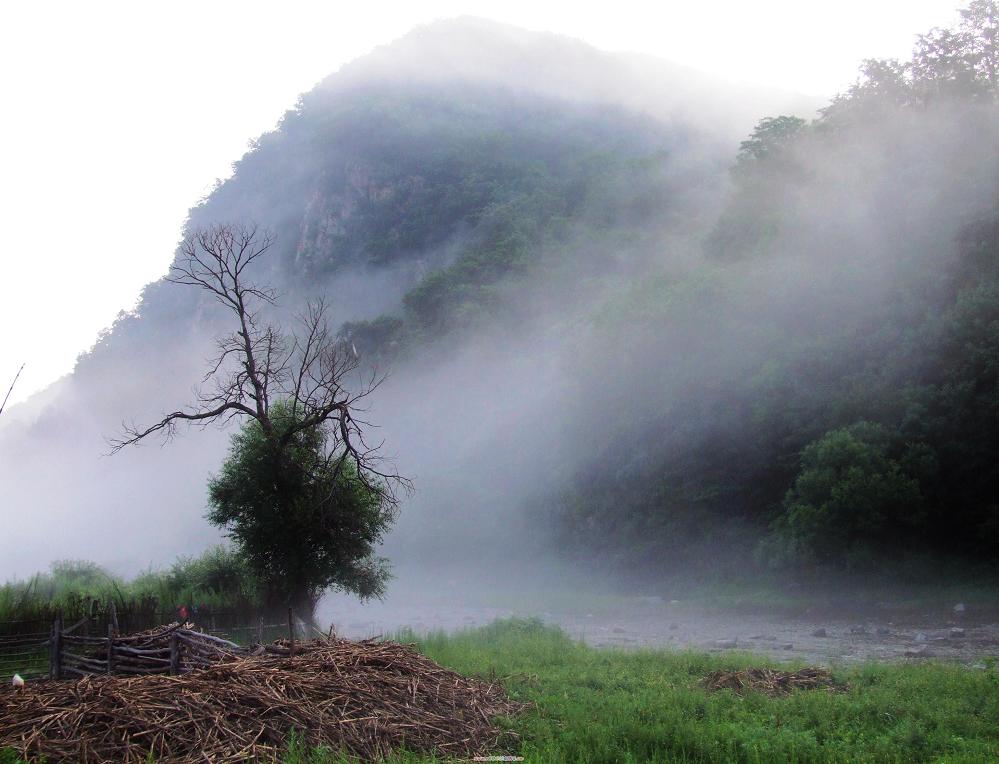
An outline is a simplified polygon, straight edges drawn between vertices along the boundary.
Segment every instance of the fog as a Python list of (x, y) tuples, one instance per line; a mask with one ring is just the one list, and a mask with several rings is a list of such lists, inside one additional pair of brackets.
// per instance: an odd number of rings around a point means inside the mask
[[(846, 368), (856, 352), (844, 329), (869, 322), (875, 333), (882, 306), (912, 271), (950, 268), (960, 227), (991, 209), (999, 176), (999, 129), (992, 106), (892, 114), (835, 142), (812, 137), (793, 148), (798, 183), (781, 186), (783, 197), (750, 197), (759, 210), (778, 210), (784, 222), (765, 254), (732, 264), (703, 252), (735, 189), (731, 172), (738, 143), (763, 116), (791, 112), (810, 119), (817, 105), (791, 94), (746, 91), (657, 61), (600, 53), (572, 40), (464, 20), (424, 29), (344, 69), (302, 102), (345, 97), (371, 81), (498, 87), (512, 93), (639, 112), (681, 135), (665, 166), (670, 201), (620, 253), (587, 240), (584, 228), (568, 232), (565, 246), (578, 254), (579, 271), (500, 293), (506, 318), (440, 337), (388, 366), (388, 380), (372, 399), (369, 417), (397, 469), (416, 485), (381, 551), (397, 568), (388, 601), (409, 602), (417, 591), (474, 598), (474, 588), (495, 589), (497, 580), (538, 588), (608, 587), (621, 568), (620, 552), (579, 560), (556, 525), (566, 495), (586, 480), (637, 481), (665, 453), (681, 464), (690, 454), (738, 440), (742, 420), (701, 414), (743, 408), (764, 359), (778, 355), (793, 369), (795, 352), (808, 350), (817, 326), (833, 337), (843, 327), (844, 343), (831, 343), (826, 368)], [(178, 285), (151, 285), (135, 315), (121, 317), (68, 378), (4, 414), (0, 427), (0, 478), (8, 543), (0, 562), (0, 578), (27, 577), (57, 559), (86, 557), (126, 576), (203, 550), (222, 538), (204, 519), (207, 478), (219, 469), (232, 430), (190, 428), (165, 445), (151, 442), (108, 457), (107, 438), (118, 434), (122, 420), (148, 422), (190, 400), (225, 318), (210, 302)], [(294, 192), (275, 192), (276, 174), (305, 178), (312, 171), (305, 155), (290, 151), (288, 168), (268, 166), (259, 187), (230, 181), (215, 201), (192, 210), (191, 225), (208, 223), (219, 208), (277, 227), (294, 218), (301, 237), (283, 241), (259, 276), (279, 287), (283, 321), (309, 296), (326, 294), (336, 324), (398, 312), (402, 296), (428, 273), (451, 264), (473, 232), (458, 229), (443, 242), (380, 266), (356, 263), (302, 282), (315, 241), (305, 235), (311, 211)], [(694, 557), (711, 564), (747, 521), (745, 508), (733, 505), (730, 525), (706, 531), (672, 566), (699, 576)], [(347, 217), (353, 209), (346, 200), (325, 198), (319, 206)], [(659, 547), (636, 550), (636, 561), (663, 557)], [(262, 155), (247, 158), (237, 172), (259, 171)], [(262, 145), (278, 145), (288, 134), (263, 136)], [(600, 535), (621, 520), (593, 524)], [(642, 307), (659, 294), (663, 306)]]
[(412, 85), (427, 83), (472, 83), (489, 85), (577, 102), (613, 104), (649, 114), (667, 122), (694, 123), (708, 136), (732, 143), (741, 139), (762, 115), (793, 112), (809, 117), (821, 104), (817, 98), (792, 92), (733, 82), (648, 55), (602, 52), (583, 42), (557, 34), (533, 32), (473, 17), (422, 26), (390, 45), (384, 46), (342, 69), (323, 84), (332, 89), (346, 88), (372, 78)]

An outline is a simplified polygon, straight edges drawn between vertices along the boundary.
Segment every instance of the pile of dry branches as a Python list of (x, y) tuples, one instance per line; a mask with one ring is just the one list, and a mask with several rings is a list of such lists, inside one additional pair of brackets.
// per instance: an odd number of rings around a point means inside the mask
[(508, 734), (495, 727), (493, 717), (518, 713), (525, 705), (510, 700), (499, 685), (470, 679), (445, 669), (407, 646), (393, 643), (336, 641), (296, 646), (296, 655), (228, 656), (216, 665), (176, 676), (90, 676), (74, 681), (37, 681), (19, 690), (7, 686), (0, 691), (0, 748), (12, 746), (30, 760), (54, 762), (145, 762), (150, 753), (162, 763), (272, 761), (282, 749), (289, 732), (296, 731), (309, 745), (323, 745), (369, 761), (385, 757), (396, 747), (457, 757), (496, 752)]
[(747, 691), (761, 692), (772, 697), (780, 697), (788, 695), (794, 690), (825, 689), (829, 692), (844, 692), (849, 689), (848, 685), (836, 682), (832, 677), (828, 669), (817, 667), (808, 667), (792, 672), (766, 668), (753, 668), (737, 671), (716, 670), (704, 680), (703, 685), (710, 690), (730, 689), (739, 695)]

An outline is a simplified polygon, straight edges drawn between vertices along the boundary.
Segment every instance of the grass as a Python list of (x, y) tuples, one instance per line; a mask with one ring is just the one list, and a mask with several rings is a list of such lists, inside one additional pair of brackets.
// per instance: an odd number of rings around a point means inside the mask
[[(503, 723), (521, 736), (522, 743), (497, 754), (518, 754), (530, 762), (587, 764), (641, 762), (976, 762), (999, 761), (999, 673), (939, 663), (875, 664), (835, 670), (835, 678), (851, 685), (848, 694), (831, 694), (821, 690), (799, 692), (778, 700), (754, 692), (740, 697), (729, 691), (707, 692), (699, 683), (710, 671), (768, 664), (764, 659), (744, 653), (714, 654), (655, 650), (628, 652), (590, 648), (535, 620), (508, 620), (450, 636), (437, 633), (421, 639), (405, 632), (396, 638), (417, 643), (422, 651), (443, 664), (467, 674), (500, 679), (514, 697), (537, 704), (534, 710)], [(349, 761), (321, 751), (306, 751), (300, 746), (289, 751), (285, 764), (330, 764)], [(410, 764), (436, 759), (403, 753), (395, 761)]]
[[(448, 636), (439, 633), (420, 638), (406, 631), (393, 638), (414, 643), (430, 657), (465, 674), (500, 680), (515, 698), (535, 703), (535, 709), (500, 723), (520, 735), (520, 742), (497, 754), (519, 754), (529, 762), (587, 764), (657, 762), (944, 762), (950, 764), (999, 761), (999, 674), (992, 664), (986, 671), (933, 661), (914, 664), (871, 664), (834, 670), (835, 679), (850, 684), (849, 692), (835, 695), (822, 690), (800, 691), (778, 700), (755, 692), (741, 697), (729, 691), (707, 692), (700, 683), (713, 670), (768, 665), (768, 661), (746, 653), (714, 654), (658, 650), (624, 651), (591, 648), (568, 638), (563, 632), (532, 619), (511, 619)], [(351, 761), (328, 751), (310, 749), (293, 739), (283, 760), (285, 764), (344, 764)], [(390, 764), (427, 764), (436, 758), (400, 751)], [(1, 764), (13, 764), (17, 759), (0, 757)]]

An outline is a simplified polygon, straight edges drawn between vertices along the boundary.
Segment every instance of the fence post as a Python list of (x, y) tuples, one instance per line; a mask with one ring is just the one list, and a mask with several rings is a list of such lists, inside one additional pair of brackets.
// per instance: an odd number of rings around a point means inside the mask
[(293, 613), (292, 608), (288, 607), (289, 647), (289, 655), (293, 657), (295, 649), (295, 637), (293, 621)]
[(114, 636), (112, 624), (108, 622), (107, 629), (107, 653), (106, 657), (107, 669), (107, 675), (113, 675), (113, 637)]
[(53, 621), (52, 632), (50, 640), (50, 677), (57, 680), (61, 679), (62, 645), (62, 614), (60, 610)]
[(118, 622), (116, 605), (113, 599), (110, 602), (110, 622), (114, 629), (114, 633), (119, 633), (119, 626)]
[(262, 615), (259, 617), (258, 628), (258, 637), (257, 641), (258, 645), (263, 645), (264, 635), (264, 619)]
[(179, 640), (176, 632), (172, 632), (170, 636), (170, 675), (177, 676), (180, 671), (180, 661)]

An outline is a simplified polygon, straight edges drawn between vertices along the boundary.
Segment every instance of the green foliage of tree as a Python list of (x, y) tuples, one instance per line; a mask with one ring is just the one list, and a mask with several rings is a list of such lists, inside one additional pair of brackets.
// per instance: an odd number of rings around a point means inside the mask
[(233, 437), (230, 453), (220, 473), (209, 482), (210, 521), (225, 529), (238, 546), (262, 588), (265, 601), (270, 607), (289, 606), (310, 617), (321, 594), (331, 587), (366, 598), (381, 596), (389, 576), (387, 561), (375, 556), (375, 547), (394, 519), (395, 509), (382, 492), (364, 485), (358, 478), (356, 467), (350, 459), (327, 451), (329, 435), (323, 427), (294, 430), (300, 416), (288, 406), (279, 403), (272, 406), (273, 432), (267, 435), (256, 421), (250, 421)]
[(782, 115), (777, 117), (766, 117), (759, 121), (748, 139), (744, 140), (740, 145), (738, 161), (745, 162), (752, 159), (761, 160), (771, 158), (780, 153), (807, 125), (807, 120), (794, 116)]
[(911, 467), (931, 468), (932, 458), (920, 447), (896, 458), (892, 434), (886, 427), (866, 421), (829, 432), (804, 449), (801, 458), (801, 470), (784, 500), (781, 513), (774, 523), (772, 536), (760, 547), (761, 555), (772, 565), (791, 563), (829, 563), (849, 567), (872, 561), (885, 548), (896, 548), (911, 537), (911, 530), (920, 524), (925, 514), (925, 504), (917, 475), (910, 474)]
[(838, 96), (823, 110), (819, 126), (823, 128), (840, 128), (852, 123), (863, 123), (885, 117), (894, 108), (926, 107), (935, 104), (968, 99), (979, 101), (994, 101), (999, 93), (999, 4), (994, 0), (973, 0), (960, 13), (961, 19), (957, 27), (950, 29), (935, 28), (918, 37), (911, 58), (904, 62), (893, 59), (868, 59), (863, 62), (859, 78), (845, 93)]
[(774, 177), (781, 178), (781, 188), (788, 186), (790, 180), (800, 175), (795, 155), (795, 147), (798, 140), (808, 132), (808, 121), (798, 117), (784, 115), (773, 118), (768, 117), (759, 121), (748, 139), (742, 142), (731, 174), (735, 185), (735, 192), (704, 243), (705, 252), (711, 257), (727, 260), (753, 258), (770, 251), (781, 229), (783, 217), (780, 194), (775, 194)]
[[(992, 55), (997, 3), (983, 0), (966, 7), (957, 28), (924, 36), (910, 61), (868, 60), (859, 80), (810, 123), (779, 118), (763, 120), (743, 145), (732, 174), (732, 192), (703, 245), (713, 268), (713, 290), (699, 293), (695, 307), (677, 298), (698, 268), (666, 267), (662, 277), (628, 285), (594, 314), (605, 355), (587, 392), (594, 411), (610, 405), (615, 413), (594, 453), (573, 474), (573, 484), (552, 501), (561, 541), (626, 565), (691, 568), (704, 537), (719, 541), (732, 533), (726, 564), (764, 537), (757, 561), (860, 568), (872, 558), (912, 553), (989, 560), (999, 551), (999, 251), (999, 218), (991, 176), (942, 168), (946, 142), (980, 124), (991, 136), (996, 117)], [(940, 196), (957, 236), (936, 241), (914, 220), (899, 215), (924, 189)], [(839, 201), (857, 192), (858, 221), (820, 210), (829, 199), (848, 216), (852, 209)], [(880, 205), (889, 213), (890, 235), (867, 219)], [(966, 154), (992, 166), (988, 148), (971, 140)], [(627, 391), (613, 400), (599, 398), (604, 378)]]
[(966, 54), (977, 78), (986, 84), (987, 90), (995, 94), (999, 88), (999, 4), (993, 0), (972, 0), (966, 8), (960, 10), (961, 20), (961, 32), (965, 39)]

